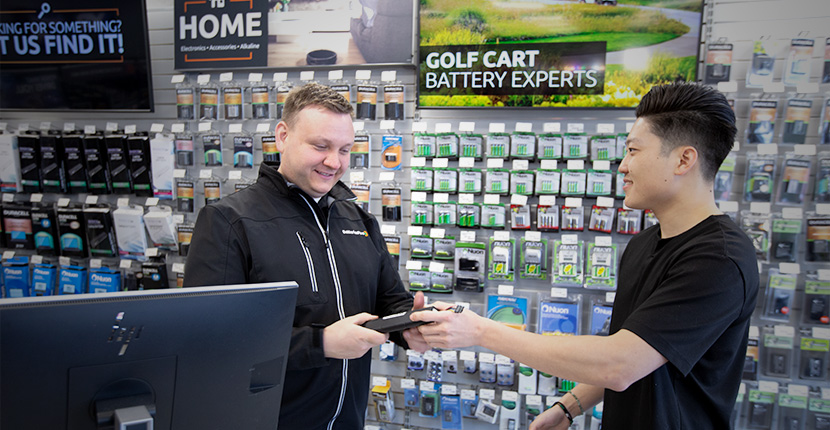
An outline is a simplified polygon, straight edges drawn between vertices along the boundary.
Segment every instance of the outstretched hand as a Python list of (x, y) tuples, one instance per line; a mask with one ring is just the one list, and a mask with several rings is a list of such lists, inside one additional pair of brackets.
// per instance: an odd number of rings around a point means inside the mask
[[(417, 328), (409, 328), (402, 333), (404, 339), (407, 343), (410, 349), (423, 353), (431, 348)], [(414, 297), (414, 300), (412, 310), (420, 309), (424, 307), (425, 299), (422, 292), (417, 292)]]
[(326, 327), (323, 331), (323, 345), (325, 356), (329, 358), (344, 359), (354, 359), (362, 357), (365, 353), (373, 347), (382, 344), (388, 340), (388, 335), (360, 326), (364, 323), (378, 317), (364, 312), (338, 321)]
[(429, 322), (417, 328), (430, 347), (445, 348), (460, 348), (479, 345), (485, 319), (468, 309), (457, 313), (452, 304), (441, 302), (431, 304), (440, 312), (420, 312), (412, 315), (411, 320)]

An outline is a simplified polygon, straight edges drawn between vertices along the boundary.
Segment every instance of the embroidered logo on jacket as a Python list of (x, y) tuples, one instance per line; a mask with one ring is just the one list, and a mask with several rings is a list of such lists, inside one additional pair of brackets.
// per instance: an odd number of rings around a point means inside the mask
[(343, 229), (341, 234), (348, 235), (352, 235), (368, 237), (368, 232), (364, 230), (365, 231), (349, 230)]

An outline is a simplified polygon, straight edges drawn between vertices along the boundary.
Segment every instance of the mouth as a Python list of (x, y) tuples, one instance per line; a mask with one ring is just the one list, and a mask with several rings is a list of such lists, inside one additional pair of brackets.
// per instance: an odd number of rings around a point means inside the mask
[(317, 170), (314, 171), (321, 176), (326, 179), (331, 179), (335, 177), (335, 173), (333, 172), (325, 172)]

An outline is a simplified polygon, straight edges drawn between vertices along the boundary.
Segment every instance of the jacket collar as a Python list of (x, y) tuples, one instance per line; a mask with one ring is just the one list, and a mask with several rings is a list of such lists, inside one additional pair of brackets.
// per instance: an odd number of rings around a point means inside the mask
[[(289, 185), (287, 181), (275, 166), (261, 163), (257, 181), (265, 183), (275, 188), (279, 193), (287, 196), (293, 194), (300, 194), (311, 200), (313, 200), (309, 195), (293, 184)], [(328, 199), (328, 206), (335, 201), (345, 200), (346, 201), (354, 201), (358, 198), (342, 181), (338, 181), (335, 185), (323, 198)]]

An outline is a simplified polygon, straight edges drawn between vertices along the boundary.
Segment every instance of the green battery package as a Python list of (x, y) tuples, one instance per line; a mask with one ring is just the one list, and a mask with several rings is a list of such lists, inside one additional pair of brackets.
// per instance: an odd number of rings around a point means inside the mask
[(531, 159), (534, 157), (536, 150), (536, 135), (531, 132), (518, 132), (518, 131), (511, 134), (511, 152), (510, 154), (512, 158), (523, 159)]
[(453, 226), (457, 225), (457, 206), (456, 202), (450, 202), (443, 203), (433, 203), (434, 213), (434, 225), (439, 226)]
[(805, 277), (804, 294), (804, 304), (802, 314), (804, 323), (826, 325), (830, 324), (830, 281), (819, 279), (816, 271), (811, 271), (806, 273)]
[(490, 158), (507, 158), (510, 146), (510, 134), (506, 133), (494, 132), (486, 135), (485, 157)]
[(435, 134), (423, 133), (414, 133), (413, 140), (414, 151), (413, 156), (418, 157), (425, 157), (430, 158), (435, 157), (437, 149), (437, 138)]
[(481, 205), (477, 203), (472, 203), (470, 204), (460, 204), (457, 206), (458, 214), (458, 220), (457, 224), (459, 227), (470, 228), (476, 228), (480, 227), (481, 213)]
[(458, 190), (459, 193), (480, 194), (483, 188), (483, 175), (480, 169), (463, 168), (458, 170), (458, 183), (459, 181)]
[(561, 134), (547, 133), (538, 135), (537, 147), (538, 145), (537, 154), (537, 159), (542, 160), (554, 160), (562, 158), (563, 144), (563, 138)]
[(584, 287), (592, 289), (615, 290), (617, 285), (617, 245), (612, 243), (602, 245), (592, 242), (587, 245), (586, 267)]
[(617, 137), (613, 135), (598, 135), (590, 137), (590, 159), (594, 161), (603, 160), (611, 161), (616, 160)]
[(559, 194), (561, 185), (561, 172), (558, 170), (537, 170), (535, 177), (535, 185), (534, 190), (537, 195), (554, 195)]
[(485, 228), (502, 229), (506, 226), (506, 209), (504, 204), (483, 204), (481, 207), (481, 219), (480, 226)]
[(411, 180), (411, 191), (432, 191), (433, 187), (433, 180), (434, 174), (433, 169), (425, 167), (413, 167), (410, 174)]
[(510, 171), (506, 169), (501, 169), (495, 168), (493, 169), (487, 169), (485, 173), (485, 177), (484, 192), (490, 194), (509, 194)]
[(458, 171), (454, 168), (434, 168), (433, 171), (434, 176), (433, 189), (434, 192), (447, 193), (456, 193), (458, 190)]
[(583, 287), (584, 243), (572, 235), (565, 235), (561, 239), (555, 240), (552, 246), (552, 252), (551, 281), (554, 286), (571, 287)]
[(547, 249), (547, 239), (535, 240), (529, 240), (524, 237), (520, 239), (520, 253), (519, 270), (520, 278), (527, 279), (546, 279), (547, 275), (548, 254)]
[(503, 240), (497, 240), (491, 237), (489, 241), (488, 279), (495, 280), (512, 281), (514, 278), (515, 252), (515, 239)]
[(565, 133), (563, 136), (563, 159), (584, 159), (588, 157), (589, 153), (589, 139), (587, 135), (583, 133)]
[(510, 178), (511, 194), (524, 195), (530, 196), (534, 194), (534, 172), (529, 170), (520, 170), (516, 171), (511, 171)]
[(459, 157), (464, 157), (473, 158), (477, 160), (482, 158), (483, 154), (483, 136), (480, 134), (467, 133), (469, 134), (459, 134)]
[(438, 133), (436, 138), (437, 154), (436, 156), (442, 158), (455, 158), (458, 156), (459, 138), (457, 134), (450, 132), (445, 133)]

